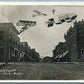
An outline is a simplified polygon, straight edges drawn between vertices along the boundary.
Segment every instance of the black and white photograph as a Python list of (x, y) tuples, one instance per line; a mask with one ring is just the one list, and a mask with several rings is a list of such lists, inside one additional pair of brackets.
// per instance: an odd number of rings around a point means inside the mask
[(0, 5), (0, 80), (84, 80), (84, 5)]

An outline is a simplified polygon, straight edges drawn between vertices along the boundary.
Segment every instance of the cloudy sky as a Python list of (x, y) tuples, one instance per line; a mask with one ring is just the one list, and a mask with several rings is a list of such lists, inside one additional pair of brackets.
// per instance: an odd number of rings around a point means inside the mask
[[(48, 56), (52, 56), (52, 51), (58, 43), (58, 42), (63, 41), (64, 41), (64, 33), (66, 33), (70, 26), (73, 26), (73, 22), (69, 23), (64, 23), (60, 25), (55, 25), (54, 23), (54, 26), (50, 28), (47, 27), (46, 21), (51, 18), (51, 17), (55, 17), (55, 21), (57, 18), (57, 16), (64, 14), (74, 13), (78, 15), (77, 19), (78, 21), (82, 19), (83, 17), (84, 19), (84, 7), (82, 6), (61, 6), (49, 5), (49, 6), (47, 5), (43, 6), (45, 5), (40, 6), (42, 5), (35, 6), (37, 5), (28, 5), (30, 6), (26, 5), (25, 6), (17, 5), (13, 5), (9, 6), (3, 5), (4, 6), (0, 6), (0, 22), (10, 22), (14, 23), (14, 24), (19, 31), (21, 28), (22, 27), (17, 27), (16, 24), (18, 20), (26, 20), (37, 21), (37, 25), (35, 27), (31, 27), (27, 30), (19, 35), (19, 36), (22, 42), (23, 41), (27, 41), (29, 45), (33, 48), (34, 48), (40, 53), (41, 57)], [(33, 10), (37, 10), (47, 14), (47, 16), (38, 16), (33, 18), (32, 15), (34, 14)], [(52, 9), (55, 9), (55, 15), (53, 16), (52, 11)]]

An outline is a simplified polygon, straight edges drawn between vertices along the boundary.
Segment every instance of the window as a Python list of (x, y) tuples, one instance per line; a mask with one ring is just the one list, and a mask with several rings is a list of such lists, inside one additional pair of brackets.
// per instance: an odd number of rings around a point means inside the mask
[(83, 55), (84, 54), (84, 50), (82, 48), (81, 50), (81, 55)]
[(5, 32), (1, 31), (0, 32), (0, 41), (4, 40), (3, 39), (3, 35), (4, 37), (3, 33)]
[(3, 55), (4, 53), (4, 48), (0, 48), (0, 55)]

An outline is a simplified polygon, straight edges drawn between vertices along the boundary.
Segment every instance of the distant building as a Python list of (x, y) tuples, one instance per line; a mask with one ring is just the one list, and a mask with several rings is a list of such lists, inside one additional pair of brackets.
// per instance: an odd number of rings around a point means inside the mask
[(30, 54), (29, 56), (30, 50), (30, 48), (27, 42), (21, 42), (20, 45), (20, 61), (26, 61), (26, 62), (30, 60)]
[(32, 48), (30, 51), (30, 54), (29, 54), (31, 58), (31, 61), (35, 62), (39, 62), (40, 60), (40, 54), (34, 49), (36, 48)]
[(43, 62), (52, 62), (52, 57), (47, 56), (43, 58)]
[[(60, 58), (61, 55), (64, 56), (61, 58), (65, 58), (64, 57), (66, 58), (62, 60), (64, 61), (68, 61), (73, 62), (80, 61), (78, 62), (84, 61), (84, 21), (83, 20), (78, 22), (76, 22), (78, 21), (74, 22), (74, 27), (70, 27), (66, 34), (64, 34), (65, 42), (63, 44), (63, 49), (61, 48), (60, 50), (60, 45), (59, 45), (57, 50), (57, 45), (54, 51), (53, 52), (53, 58), (57, 58), (55, 59)], [(58, 52), (58, 49), (60, 53), (62, 49), (62, 54), (61, 54), (56, 55), (55, 52)]]

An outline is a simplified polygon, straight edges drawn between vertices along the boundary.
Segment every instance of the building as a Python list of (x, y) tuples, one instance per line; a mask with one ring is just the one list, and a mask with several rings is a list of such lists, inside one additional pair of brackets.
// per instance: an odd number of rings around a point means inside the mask
[(43, 62), (52, 62), (52, 57), (47, 56), (43, 58)]
[(39, 55), (40, 57), (39, 53), (36, 52), (35, 49), (31, 49), (27, 42), (20, 42), (20, 38), (18, 36), (19, 32), (18, 31), (12, 23), (0, 23), (0, 62), (14, 62), (27, 61), (25, 62), (33, 60), (34, 61), (39, 61)]
[(18, 31), (12, 23), (0, 23), (0, 61), (3, 61), (1, 62), (6, 61), (4, 62), (11, 61), (17, 61), (18, 59), (20, 48), (20, 38), (18, 36), (19, 31), (18, 33)]
[(77, 61), (84, 61), (84, 21), (82, 20), (83, 21), (75, 22), (74, 23), (74, 27), (70, 27), (68, 31), (67, 30), (67, 34), (64, 35), (64, 36), (66, 43), (66, 48), (69, 52), (69, 57), (70, 55), (69, 59), (70, 58), (69, 60), (72, 62)]
[(37, 62), (41, 61), (40, 60), (40, 54), (34, 49), (36, 48), (33, 48), (31, 49), (29, 54), (31, 58), (30, 61)]
[[(63, 45), (63, 50), (61, 54), (61, 55), (65, 54), (63, 55), (66, 55), (62, 57), (66, 57), (66, 58), (62, 60), (64, 61), (77, 62), (79, 61), (80, 62), (84, 61), (84, 21), (83, 20), (78, 22), (76, 21), (74, 22), (74, 26), (69, 28), (69, 31), (68, 29), (67, 33), (64, 34), (65, 41)], [(55, 58), (57, 58), (57, 55), (59, 59), (60, 55), (60, 54), (56, 55), (55, 54), (55, 53), (53, 53), (54, 55), (52, 56)], [(59, 45), (57, 50), (56, 47), (54, 52), (58, 52), (56, 51), (59, 49)], [(61, 52), (61, 50), (58, 51)]]
[(29, 56), (30, 50), (30, 48), (27, 42), (21, 42), (20, 45), (20, 61), (26, 61), (26, 62), (30, 60), (30, 54)]

